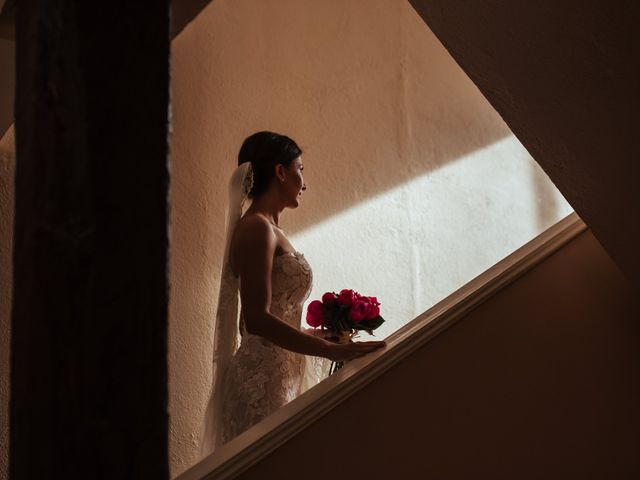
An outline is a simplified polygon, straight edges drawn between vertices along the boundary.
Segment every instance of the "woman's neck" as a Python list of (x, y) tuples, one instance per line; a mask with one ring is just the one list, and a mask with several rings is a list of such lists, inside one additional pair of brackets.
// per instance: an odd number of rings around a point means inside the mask
[(261, 198), (254, 200), (249, 208), (248, 208), (246, 213), (253, 214), (259, 214), (267, 218), (269, 222), (276, 226), (279, 226), (279, 222), (280, 216), (284, 209), (284, 208), (267, 198)]

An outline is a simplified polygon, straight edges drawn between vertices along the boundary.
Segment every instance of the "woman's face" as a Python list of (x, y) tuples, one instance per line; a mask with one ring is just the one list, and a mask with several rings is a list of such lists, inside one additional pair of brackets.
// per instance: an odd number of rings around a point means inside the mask
[(286, 171), (285, 179), (282, 186), (284, 195), (289, 202), (287, 206), (291, 208), (295, 208), (299, 205), (299, 201), (302, 195), (302, 193), (306, 188), (303, 177), (303, 169), (304, 169), (301, 155), (293, 161), (285, 171)]

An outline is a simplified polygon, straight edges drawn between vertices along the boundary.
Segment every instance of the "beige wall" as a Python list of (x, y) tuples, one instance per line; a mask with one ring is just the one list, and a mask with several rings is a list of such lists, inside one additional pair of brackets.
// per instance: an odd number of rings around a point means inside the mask
[[(470, 313), (469, 315), (268, 456), (238, 478), (249, 479), (297, 479), (302, 475), (309, 479), (344, 478), (525, 479), (633, 479), (640, 474), (639, 440), (640, 420), (640, 365), (638, 304), (626, 281), (591, 233), (587, 231), (551, 257)], [(323, 461), (327, 446), (339, 439), (344, 458), (336, 461)]]
[(10, 321), (12, 282), (12, 243), (13, 221), (14, 188), (15, 152), (14, 130), (12, 126), (0, 140), (0, 447), (0, 479), (7, 479), (8, 465), (9, 420), (10, 362)]
[(219, 277), (226, 182), (235, 165), (237, 152), (244, 137), (258, 130), (269, 129), (290, 135), (303, 146), (307, 191), (298, 211), (285, 213), (282, 224), (297, 248), (305, 253), (314, 269), (314, 298), (326, 290), (351, 287), (380, 297), (388, 322), (381, 336), (397, 328), (535, 236), (571, 210), (488, 103), (445, 51), (407, 2), (400, 0), (276, 0), (244, 1), (216, 0), (174, 40), (172, 47), (173, 102), (170, 344), (169, 348), (171, 433), (170, 451), (173, 476), (196, 462), (203, 412), (208, 398), (212, 343), (211, 335)]

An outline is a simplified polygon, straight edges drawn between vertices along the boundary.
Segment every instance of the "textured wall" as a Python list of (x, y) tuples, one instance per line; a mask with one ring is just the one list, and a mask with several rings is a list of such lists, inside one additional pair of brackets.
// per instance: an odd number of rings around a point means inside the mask
[(0, 140), (0, 447), (0, 479), (7, 479), (8, 465), (9, 420), (8, 410), (9, 404), (10, 380), (9, 376), (10, 346), (10, 323), (12, 280), (12, 247), (14, 192), (15, 148), (14, 133), (13, 126)]
[(315, 287), (312, 298), (325, 291), (349, 286), (380, 297), (389, 333), (539, 233), (571, 209), (464, 73), (460, 69), (407, 2), (384, 0), (317, 1), (283, 0), (240, 1), (216, 0), (173, 41), (172, 231), (170, 329), (171, 474), (176, 475), (196, 461), (203, 412), (208, 397), (215, 296), (218, 287), (226, 184), (242, 140), (255, 130), (270, 129), (290, 135), (303, 147), (307, 190), (298, 210), (284, 214), (282, 224), (297, 248), (305, 253), (314, 269)]
[[(638, 478), (640, 472), (639, 441), (640, 417), (640, 366), (638, 302), (622, 274), (590, 232), (586, 232), (467, 315), (463, 319), (377, 379), (240, 476), (243, 480), (271, 478), (298, 479), (302, 470), (309, 480), (332, 478), (338, 470), (340, 478), (431, 478), (457, 480), (476, 478), (501, 480)], [(365, 462), (347, 456), (340, 462), (318, 461), (324, 452), (323, 446), (336, 440), (365, 451)]]
[(640, 203), (637, 192), (640, 175), (640, 145), (637, 140), (638, 118), (638, 98), (640, 43), (636, 30), (640, 17), (640, 10), (636, 2), (614, 2), (610, 4), (595, 0), (571, 0), (563, 2), (515, 2), (514, 8), (506, 8), (504, 3), (491, 0), (410, 0), (412, 4), (461, 66), (492, 104), (589, 226), (622, 270), (640, 286)]

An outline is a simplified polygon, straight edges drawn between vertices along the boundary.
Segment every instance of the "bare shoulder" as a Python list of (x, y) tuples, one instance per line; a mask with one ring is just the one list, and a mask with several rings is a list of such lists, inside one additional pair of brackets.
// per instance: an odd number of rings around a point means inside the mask
[(260, 215), (256, 214), (250, 214), (245, 216), (238, 222), (234, 237), (234, 243), (241, 248), (245, 248), (255, 246), (275, 244), (276, 236), (273, 227), (267, 219)]

